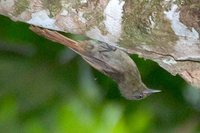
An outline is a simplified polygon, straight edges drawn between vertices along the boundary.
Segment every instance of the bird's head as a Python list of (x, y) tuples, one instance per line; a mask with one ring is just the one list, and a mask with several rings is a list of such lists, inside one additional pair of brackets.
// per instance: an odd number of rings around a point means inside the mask
[(161, 90), (146, 89), (142, 90), (138, 90), (132, 91), (128, 93), (124, 94), (121, 95), (123, 95), (129, 100), (140, 100), (145, 98), (151, 95), (151, 94), (161, 92)]

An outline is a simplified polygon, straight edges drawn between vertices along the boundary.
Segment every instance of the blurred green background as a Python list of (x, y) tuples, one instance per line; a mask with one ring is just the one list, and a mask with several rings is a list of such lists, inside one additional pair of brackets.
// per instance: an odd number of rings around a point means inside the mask
[(57, 44), (38, 36), (29, 30), (26, 24), (12, 21), (6, 17), (0, 16), (0, 132), (5, 133), (200, 133), (200, 91), (188, 85), (178, 76), (173, 76), (161, 68), (155, 63), (151, 61), (141, 59), (135, 55), (131, 56), (138, 66), (143, 80), (148, 87), (162, 90), (163, 93), (155, 94), (141, 101), (130, 101), (123, 98), (120, 94), (115, 82), (92, 68), (78, 55), (61, 45)]

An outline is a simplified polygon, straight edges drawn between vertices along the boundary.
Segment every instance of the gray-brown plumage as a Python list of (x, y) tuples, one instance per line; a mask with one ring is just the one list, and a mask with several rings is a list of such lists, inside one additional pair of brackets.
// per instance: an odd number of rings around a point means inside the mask
[(157, 92), (161, 92), (158, 90), (152, 90), (147, 88), (142, 82), (139, 71), (138, 71), (137, 67), (133, 61), (126, 52), (123, 51), (115, 47), (103, 42), (93, 40), (89, 40), (78, 42), (70, 39), (55, 31), (51, 31), (47, 29), (43, 29), (38, 27), (33, 27), (33, 25), (30, 29), (38, 34), (43, 36), (51, 40), (62, 44), (70, 48), (77, 53), (82, 56), (84, 60), (85, 60), (92, 66), (101, 72), (110, 77), (117, 82), (120, 89), (121, 94), (126, 98), (130, 100), (137, 100), (142, 99), (153, 93)]

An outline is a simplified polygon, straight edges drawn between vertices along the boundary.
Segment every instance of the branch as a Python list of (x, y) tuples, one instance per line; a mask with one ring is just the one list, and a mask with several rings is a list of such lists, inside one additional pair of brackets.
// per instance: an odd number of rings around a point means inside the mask
[(189, 83), (200, 88), (200, 19), (200, 11), (199, 0), (182, 1), (178, 0), (159, 1), (155, 0), (148, 1), (118, 0), (88, 0), (84, 1), (78, 0), (19, 0), (4, 0), (0, 2), (0, 14), (7, 16), (15, 21), (21, 21), (30, 24), (35, 25), (54, 30), (84, 35), (92, 38), (126, 50), (129, 54), (137, 54), (143, 58), (152, 60), (158, 63), (162, 67), (174, 75), (178, 74), (182, 77)]

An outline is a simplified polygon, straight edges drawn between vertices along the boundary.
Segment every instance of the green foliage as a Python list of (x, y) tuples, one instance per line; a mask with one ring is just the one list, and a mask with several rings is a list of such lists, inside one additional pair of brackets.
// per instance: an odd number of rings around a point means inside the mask
[(133, 57), (139, 67), (143, 80), (150, 88), (161, 89), (162, 93), (153, 95), (141, 101), (129, 101), (120, 96), (117, 86), (112, 80), (92, 68), (77, 55), (69, 50), (58, 44), (56, 44), (40, 37), (28, 30), (28, 25), (20, 23), (13, 22), (4, 17), (0, 17), (0, 109), (0, 131), (10, 133), (145, 133), (168, 133), (188, 131), (188, 133), (196, 133), (200, 132), (199, 122), (200, 98), (200, 91), (190, 87), (178, 76), (174, 77), (158, 66), (157, 64), (150, 61), (141, 59), (136, 56)]

